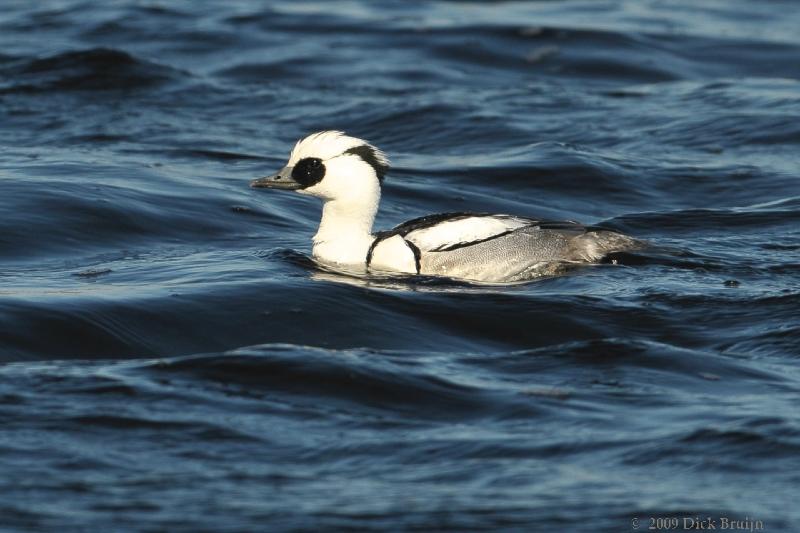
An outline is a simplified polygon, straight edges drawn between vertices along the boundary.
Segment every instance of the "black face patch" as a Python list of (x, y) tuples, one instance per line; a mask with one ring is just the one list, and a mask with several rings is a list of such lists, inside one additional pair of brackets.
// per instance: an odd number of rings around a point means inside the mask
[(373, 148), (367, 145), (363, 145), (355, 147), (349, 149), (344, 152), (346, 154), (351, 154), (359, 156), (363, 161), (372, 166), (379, 180), (382, 181), (384, 176), (388, 170), (389, 166), (381, 163), (377, 157)]
[(308, 188), (320, 182), (325, 175), (326, 169), (321, 159), (309, 157), (310, 158), (303, 158), (294, 165), (291, 176), (294, 180), (301, 184), (303, 188)]

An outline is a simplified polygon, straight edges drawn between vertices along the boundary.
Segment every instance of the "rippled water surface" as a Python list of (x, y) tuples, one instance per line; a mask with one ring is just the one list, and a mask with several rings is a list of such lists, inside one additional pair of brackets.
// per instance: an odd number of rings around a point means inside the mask
[[(800, 13), (797, 2), (728, 0), (494, 2), (16, 1), (0, 9), (0, 493), (0, 529), (11, 531), (239, 531), (349, 529), (576, 531), (633, 531), (634, 519), (671, 516), (761, 520), (766, 531), (798, 531), (800, 468)], [(510, 286), (478, 286), (433, 279), (359, 279), (323, 271), (308, 257), (320, 210), (314, 198), (249, 189), (250, 179), (281, 168), (294, 141), (313, 130), (342, 129), (382, 147), (393, 159), (377, 223), (381, 229), (432, 212), (475, 210), (597, 222), (649, 241), (653, 247), (559, 277)]]

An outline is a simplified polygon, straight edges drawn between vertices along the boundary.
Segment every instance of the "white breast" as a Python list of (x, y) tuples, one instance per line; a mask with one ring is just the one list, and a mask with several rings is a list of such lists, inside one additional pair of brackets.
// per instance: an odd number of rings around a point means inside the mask
[(467, 243), (484, 240), (531, 224), (532, 220), (508, 216), (477, 216), (450, 220), (446, 220), (432, 226), (412, 231), (404, 237), (413, 243), (423, 252), (439, 250), (462, 243)]

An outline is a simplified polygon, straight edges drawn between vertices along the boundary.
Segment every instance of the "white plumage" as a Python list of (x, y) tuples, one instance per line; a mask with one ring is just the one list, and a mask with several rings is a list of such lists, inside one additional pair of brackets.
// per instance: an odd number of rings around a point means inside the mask
[(487, 239), (499, 234), (523, 227), (529, 224), (529, 221), (516, 217), (496, 216), (474, 216), (465, 218), (445, 220), (435, 225), (411, 232), (407, 237), (422, 250), (428, 251), (456, 243), (477, 241)]
[(277, 174), (253, 181), (251, 186), (292, 190), (321, 198), (324, 202), (319, 229), (313, 239), (313, 255), (319, 261), (352, 269), (357, 266), (364, 270), (433, 275), (487, 282), (516, 281), (549, 272), (560, 265), (598, 261), (610, 253), (640, 247), (640, 241), (603, 228), (587, 227), (575, 222), (553, 222), (518, 216), (471, 213), (454, 213), (431, 215), (407, 222), (389, 231), (372, 234), (372, 227), (380, 199), (380, 184), (390, 162), (382, 152), (365, 141), (333, 130), (311, 134), (296, 144), (285, 167)]

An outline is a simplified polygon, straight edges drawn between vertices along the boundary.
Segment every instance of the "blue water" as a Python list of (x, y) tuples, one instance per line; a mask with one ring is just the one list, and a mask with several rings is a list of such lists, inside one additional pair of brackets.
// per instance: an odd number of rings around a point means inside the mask
[[(761, 520), (767, 532), (800, 530), (800, 163), (800, 9), (796, 2), (729, 0), (496, 2), (84, 1), (11, 1), (0, 9), (0, 525), (3, 531), (503, 530), (592, 532), (645, 530), (650, 517), (701, 517)], [(251, 179), (280, 169), (297, 138), (330, 127), (370, 140), (392, 157), (377, 228), (434, 212), (476, 210), (599, 223), (651, 242), (651, 248), (561, 276), (520, 285), (485, 287), (433, 279), (355, 279), (322, 270), (310, 259), (310, 241), (320, 217), (316, 199), (248, 188)]]

